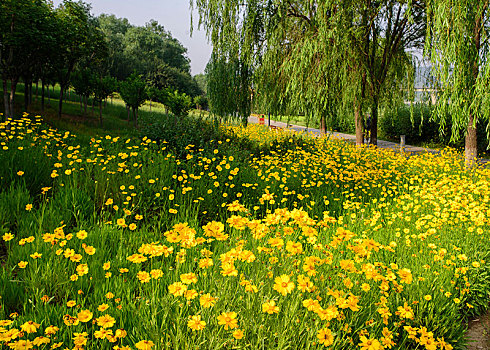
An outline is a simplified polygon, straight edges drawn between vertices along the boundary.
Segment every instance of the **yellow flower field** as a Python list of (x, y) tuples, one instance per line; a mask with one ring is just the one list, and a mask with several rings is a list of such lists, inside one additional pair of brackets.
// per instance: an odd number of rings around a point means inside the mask
[[(0, 347), (15, 349), (155, 349), (464, 349), (465, 318), (482, 313), (487, 308), (490, 294), (489, 265), (490, 171), (484, 168), (465, 171), (461, 155), (453, 150), (411, 157), (367, 147), (359, 148), (338, 140), (308, 138), (280, 130), (269, 131), (258, 124), (249, 127), (221, 126), (221, 132), (231, 137), (202, 149), (187, 144), (185, 157), (177, 157), (165, 142), (158, 143), (146, 138), (125, 140), (107, 135), (82, 144), (75, 135), (46, 127), (39, 118), (26, 117), (0, 126), (0, 159), (5, 166), (0, 172), (2, 189), (0, 193)], [(234, 137), (246, 139), (262, 147), (262, 151), (247, 159), (226, 152)]]

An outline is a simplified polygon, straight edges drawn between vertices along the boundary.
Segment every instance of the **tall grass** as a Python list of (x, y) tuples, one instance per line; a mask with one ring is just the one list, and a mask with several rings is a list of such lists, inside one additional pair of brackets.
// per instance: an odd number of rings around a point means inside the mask
[(11, 348), (50, 348), (56, 346), (90, 349), (136, 348), (141, 349), (315, 349), (327, 346), (336, 349), (464, 348), (465, 318), (485, 311), (490, 294), (488, 252), (490, 203), (489, 170), (465, 171), (462, 155), (448, 149), (438, 157), (429, 154), (408, 158), (396, 153), (356, 147), (336, 140), (310, 138), (285, 131), (271, 131), (258, 125), (212, 127), (201, 121), (182, 137), (197, 144), (186, 144), (155, 120), (139, 133), (153, 133), (152, 137), (92, 136), (82, 143), (76, 135), (51, 128), (35, 119), (26, 118), (1, 126), (2, 144), (0, 158), (11, 166), (1, 172), (6, 185), (0, 191), (1, 248), (0, 291), (0, 342)]

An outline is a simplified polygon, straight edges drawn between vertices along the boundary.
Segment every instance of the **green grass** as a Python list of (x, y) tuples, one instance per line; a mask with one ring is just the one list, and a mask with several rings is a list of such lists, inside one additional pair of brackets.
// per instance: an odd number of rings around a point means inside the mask
[[(154, 349), (273, 349), (320, 349), (318, 331), (332, 331), (332, 349), (352, 349), (368, 342), (395, 342), (394, 348), (415, 349), (425, 342), (451, 343), (456, 349), (464, 346), (465, 318), (483, 312), (490, 296), (488, 239), (489, 173), (481, 168), (472, 173), (465, 172), (461, 155), (450, 152), (437, 157), (426, 155), (409, 158), (368, 148), (360, 149), (339, 141), (301, 137), (283, 131), (269, 132), (266, 127), (208, 126), (204, 120), (193, 126), (191, 118), (185, 120), (182, 145), (168, 138), (170, 126), (160, 132), (159, 143), (135, 134), (130, 140), (120, 134), (67, 120), (73, 129), (102, 134), (84, 140), (27, 120), (16, 122), (13, 129), (4, 131), (0, 162), (10, 165), (1, 169), (0, 210), (1, 219), (0, 318), (14, 321), (3, 328), (27, 329), (26, 321), (34, 321), (41, 327), (35, 333), (25, 333), (21, 339), (32, 341), (51, 324), (60, 328), (50, 339), (72, 349), (76, 341), (87, 342), (85, 349), (112, 349), (114, 345), (136, 347), (143, 339), (155, 343)], [(238, 328), (244, 332), (243, 339), (219, 323), (218, 316), (228, 312), (237, 312)], [(183, 296), (171, 289), (189, 273), (196, 274), (197, 282), (184, 284), (190, 292)], [(204, 330), (194, 331), (187, 325), (191, 316), (199, 315), (206, 323)], [(101, 336), (102, 314), (113, 316), (115, 325), (104, 325), (114, 333)], [(198, 299), (208, 293), (217, 300), (213, 308), (204, 307)], [(279, 313), (263, 313), (263, 303), (275, 301)], [(276, 278), (290, 279), (295, 288), (283, 291)], [(187, 145), (185, 141), (216, 136), (200, 145)], [(92, 312), (91, 322), (83, 322), (82, 309)], [(134, 254), (143, 254), (145, 262), (130, 262)], [(112, 338), (117, 329), (124, 330), (127, 336)], [(206, 257), (214, 261), (212, 266), (201, 265)], [(239, 155), (236, 144), (250, 151)], [(413, 327), (416, 337), (411, 337), (405, 326)], [(413, 312), (404, 318), (403, 309)]]

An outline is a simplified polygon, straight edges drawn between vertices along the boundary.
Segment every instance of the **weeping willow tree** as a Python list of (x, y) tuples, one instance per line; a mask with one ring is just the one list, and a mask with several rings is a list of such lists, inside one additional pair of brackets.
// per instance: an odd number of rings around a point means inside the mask
[[(452, 122), (451, 141), (457, 141), (465, 134), (465, 158), (467, 167), (473, 165), (477, 155), (477, 126), (479, 121), (488, 123), (490, 116), (490, 64), (488, 57), (490, 46), (489, 38), (490, 24), (490, 0), (427, 0), (428, 28), (426, 40), (426, 52), (432, 63), (432, 73), (439, 86), (438, 100), (435, 108), (434, 117), (439, 120), (442, 131), (448, 120)], [(487, 139), (489, 130), (487, 125)]]
[(213, 54), (206, 68), (207, 82), (207, 92), (209, 103), (211, 113), (225, 121), (233, 119), (240, 120), (246, 125), (251, 109), (251, 97), (252, 93), (250, 83), (250, 78), (251, 74), (246, 64), (235, 57), (220, 57), (216, 54)]
[(256, 94), (269, 109), (295, 111), (321, 124), (323, 131), (331, 119), (342, 109), (350, 108), (355, 119), (357, 144), (363, 143), (363, 126), (364, 112), (370, 110), (372, 121), (371, 142), (376, 144), (378, 110), (379, 104), (404, 93), (398, 82), (410, 77), (409, 71), (413, 66), (404, 49), (416, 44), (414, 39), (420, 34), (421, 22), (419, 12), (413, 11), (410, 19), (406, 1), (385, 0), (381, 1), (367, 0), (326, 0), (322, 1), (300, 0), (281, 1), (259, 0), (231, 1), (213, 0), (191, 0), (191, 7), (196, 7), (199, 13), (199, 25), (205, 27), (216, 51), (221, 58), (229, 52), (239, 52), (240, 60), (252, 69)]

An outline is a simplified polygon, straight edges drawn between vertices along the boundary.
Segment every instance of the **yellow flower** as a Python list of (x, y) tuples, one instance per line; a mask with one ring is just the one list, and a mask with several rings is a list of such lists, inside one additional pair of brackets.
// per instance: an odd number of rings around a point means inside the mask
[(200, 301), (200, 305), (204, 308), (209, 308), (215, 305), (216, 301), (216, 298), (211, 296), (210, 293), (206, 293), (201, 296), (199, 300)]
[(28, 262), (24, 261), (20, 261), (18, 264), (19, 267), (23, 269), (27, 267), (26, 266), (28, 265)]
[(330, 329), (326, 328), (321, 328), (317, 333), (317, 337), (319, 341), (319, 343), (324, 345), (325, 346), (331, 346), (329, 345), (333, 344), (333, 335)]
[(125, 338), (127, 336), (127, 332), (123, 329), (117, 329), (115, 333), (115, 337), (118, 338)]
[(35, 333), (40, 326), (40, 325), (36, 323), (33, 321), (29, 321), (21, 325), (21, 330), (27, 333)]
[(274, 291), (275, 290), (284, 296), (285, 296), (289, 293), (291, 293), (295, 286), (293, 282), (290, 281), (290, 277), (287, 275), (283, 274), (283, 275), (276, 277), (274, 281), (275, 283), (273, 287)]
[(197, 283), (197, 276), (193, 273), (185, 273), (187, 274), (182, 274), (180, 277), (181, 281), (185, 284), (188, 284)]
[(87, 233), (85, 230), (82, 230), (78, 232), (77, 233), (76, 235), (78, 239), (83, 240), (87, 237), (88, 234)]
[(88, 274), (89, 268), (87, 264), (79, 264), (76, 269), (78, 275), (81, 276)]
[(276, 304), (274, 300), (272, 300), (263, 304), (262, 305), (262, 312), (270, 314), (278, 313), (279, 312), (279, 308)]
[(104, 303), (100, 305), (99, 305), (97, 309), (98, 309), (98, 311), (102, 312), (106, 311), (109, 307), (109, 305)]
[(102, 327), (105, 328), (109, 328), (113, 327), (115, 323), (115, 319), (111, 316), (106, 314), (96, 319), (97, 323), (97, 325)]
[(370, 289), (370, 285), (366, 283), (364, 283), (361, 285), (361, 289), (365, 292), (368, 292)]
[(407, 284), (411, 284), (413, 279), (411, 272), (409, 269), (403, 268), (405, 269), (398, 270), (398, 274), (402, 282)]
[(160, 269), (154, 269), (150, 271), (150, 274), (152, 278), (157, 279), (163, 277), (164, 274), (162, 270)]
[(244, 337), (244, 333), (243, 330), (239, 329), (235, 330), (232, 334), (235, 339), (239, 340), (243, 338)]
[(100, 330), (94, 332), (94, 334), (95, 338), (99, 339), (103, 339), (107, 337), (113, 335), (112, 330), (108, 330), (103, 328), (98, 329)]
[(398, 307), (398, 311), (395, 313), (401, 317), (402, 318), (412, 319), (414, 316), (413, 309), (405, 302), (403, 307), (401, 306)]
[(227, 313), (225, 312), (221, 314), (221, 315), (217, 317), (219, 326), (220, 325), (224, 325), (225, 330), (237, 328), (238, 326), (238, 320), (236, 319), (237, 313), (235, 312), (229, 312)]
[(154, 345), (154, 343), (152, 341), (148, 340), (143, 340), (135, 344), (135, 347), (139, 350), (151, 350), (151, 349)]
[(23, 176), (24, 172), (22, 171), (18, 171), (17, 174), (19, 176)]
[(13, 239), (14, 237), (14, 235), (10, 233), (5, 233), (2, 237), (3, 240), (7, 242)]
[(184, 284), (180, 282), (174, 282), (174, 283), (168, 286), (169, 292), (176, 297), (181, 296), (184, 294), (187, 289), (187, 286)]
[(122, 227), (126, 227), (125, 219), (124, 218), (120, 218), (116, 220), (117, 225), (118, 225)]
[(84, 249), (85, 253), (89, 255), (94, 255), (96, 251), (96, 249), (92, 246), (85, 246)]
[(67, 302), (67, 307), (71, 307), (70, 308), (75, 306), (76, 305), (76, 301), (72, 300), (71, 300)]
[(132, 231), (134, 231), (137, 227), (138, 226), (134, 223), (132, 223), (129, 225), (129, 229)]
[(32, 207), (33, 207), (32, 204), (27, 204), (25, 208), (26, 211), (31, 211)]
[(59, 329), (58, 327), (54, 326), (48, 326), (45, 330), (45, 334), (48, 335), (54, 335)]
[(141, 254), (134, 254), (130, 256), (126, 259), (133, 263), (140, 263), (144, 262), (149, 259), (148, 258)]
[(137, 274), (137, 278), (139, 279), (141, 283), (146, 283), (150, 282), (151, 278), (150, 274), (148, 272), (144, 271), (139, 271)]
[(91, 320), (93, 316), (93, 313), (89, 310), (82, 310), (77, 314), (77, 318), (82, 322), (85, 323)]
[(113, 200), (112, 198), (108, 198), (105, 203), (106, 206), (112, 205), (113, 204)]
[(189, 328), (190, 328), (194, 331), (199, 331), (205, 328), (206, 324), (206, 322), (202, 320), (200, 315), (193, 315), (195, 316), (190, 316), (190, 319), (187, 324)]
[(377, 339), (369, 339), (365, 336), (361, 336), (360, 338), (361, 342), (359, 345), (361, 348), (361, 350), (380, 350), (385, 349)]

